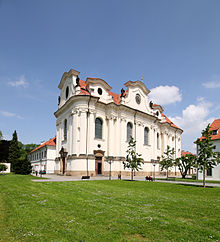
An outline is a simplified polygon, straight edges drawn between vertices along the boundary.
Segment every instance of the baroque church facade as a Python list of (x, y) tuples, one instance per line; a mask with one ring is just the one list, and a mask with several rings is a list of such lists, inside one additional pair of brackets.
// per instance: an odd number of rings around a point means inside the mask
[(126, 90), (122, 89), (120, 94), (113, 93), (108, 83), (101, 79), (97, 78), (87, 78), (86, 81), (80, 80), (79, 75), (81, 73), (72, 69), (68, 72), (64, 72), (58, 87), (60, 91), (58, 103), (58, 109), (54, 114), (56, 118), (56, 148), (55, 171), (56, 174), (79, 176), (87, 175), (92, 176), (101, 175), (108, 175), (111, 169), (112, 175), (130, 175), (130, 169), (124, 169), (123, 163), (127, 154), (128, 142), (131, 136), (136, 140), (136, 152), (142, 155), (143, 161), (142, 169), (135, 174), (138, 175), (152, 175), (155, 168), (156, 175), (160, 174), (160, 168), (158, 163), (153, 168), (152, 161), (159, 161), (168, 145), (175, 150), (175, 158), (181, 157), (181, 138), (182, 130), (170, 121), (164, 114), (164, 110), (160, 105), (154, 104), (150, 101), (148, 95), (150, 92), (142, 81), (129, 81), (125, 84)]

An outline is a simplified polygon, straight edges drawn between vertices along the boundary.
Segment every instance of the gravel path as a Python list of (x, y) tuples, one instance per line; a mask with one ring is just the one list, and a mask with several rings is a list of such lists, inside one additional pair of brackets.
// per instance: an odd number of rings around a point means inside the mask
[[(43, 176), (41, 177), (45, 179), (33, 179), (32, 181), (35, 182), (56, 182), (73, 181), (84, 181), (89, 179), (82, 180), (81, 177), (66, 176), (52, 175), (42, 175)], [(157, 180), (156, 181), (156, 182), (167, 183), (180, 184), (185, 185), (189, 185), (202, 186), (202, 183), (200, 182), (191, 182), (175, 181)], [(88, 180), (109, 180), (109, 177), (105, 176), (98, 176), (94, 177), (92, 177)], [(206, 186), (209, 187), (220, 187), (220, 183), (206, 183)], [(135, 177), (134, 179), (138, 181), (143, 181), (146, 179), (143, 177)], [(130, 177), (124, 177), (121, 179), (126, 180), (130, 180)], [(113, 180), (117, 180), (119, 178), (115, 177), (110, 178)], [(150, 182), (149, 180), (148, 182)]]

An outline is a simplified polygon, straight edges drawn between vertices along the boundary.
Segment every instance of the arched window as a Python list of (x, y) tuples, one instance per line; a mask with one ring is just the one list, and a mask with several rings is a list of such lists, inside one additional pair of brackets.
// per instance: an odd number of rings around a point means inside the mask
[(161, 148), (160, 147), (159, 138), (159, 133), (157, 133), (157, 149)]
[(102, 139), (102, 125), (103, 123), (101, 119), (100, 118), (96, 118), (95, 123), (95, 138)]
[(68, 99), (69, 93), (69, 87), (67, 85), (66, 90), (66, 99)]
[(144, 129), (144, 145), (149, 145), (149, 129), (150, 128), (146, 127)]
[(68, 139), (67, 138), (67, 119), (65, 119), (64, 122), (64, 140)]
[(127, 124), (127, 141), (129, 141), (132, 136), (132, 125), (129, 121)]

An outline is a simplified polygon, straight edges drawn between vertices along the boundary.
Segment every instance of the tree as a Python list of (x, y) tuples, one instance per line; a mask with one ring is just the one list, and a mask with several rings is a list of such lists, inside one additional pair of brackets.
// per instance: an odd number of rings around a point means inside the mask
[(26, 157), (29, 152), (34, 149), (38, 147), (40, 145), (36, 144), (23, 144), (23, 143), (18, 141), (18, 143), (20, 150), (20, 158), (23, 160), (25, 160)]
[(5, 171), (7, 170), (7, 166), (4, 164), (0, 164), (0, 172)]
[(179, 169), (183, 179), (184, 179), (187, 174), (188, 170), (192, 167), (196, 165), (195, 164), (196, 156), (192, 154), (186, 154), (185, 156), (181, 156), (181, 157), (176, 159), (174, 163), (175, 166), (178, 166)]
[(13, 172), (20, 174), (21, 170), (21, 162), (19, 158), (20, 158), (20, 150), (19, 146), (18, 141), (16, 130), (15, 130), (13, 134), (13, 137), (10, 144), (9, 151), (9, 157), (8, 159), (10, 164), (11, 162), (11, 168)]
[(19, 174), (28, 175), (32, 172), (32, 167), (30, 162), (27, 157), (27, 154), (24, 159), (21, 159), (21, 173)]
[(0, 142), (2, 140), (3, 136), (2, 132), (0, 130)]
[(124, 165), (124, 169), (126, 168), (130, 168), (131, 170), (131, 180), (133, 180), (133, 175), (134, 171), (138, 171), (138, 170), (142, 169), (141, 166), (143, 163), (143, 159), (141, 158), (141, 154), (138, 154), (136, 151), (136, 142), (132, 136), (129, 141), (127, 153), (126, 159), (123, 163)]
[(216, 147), (211, 140), (211, 136), (210, 125), (209, 123), (208, 125), (202, 132), (202, 138), (197, 140), (195, 143), (196, 143), (198, 148), (197, 161), (196, 159), (197, 166), (199, 169), (203, 171), (203, 187), (205, 187), (205, 173), (206, 173), (208, 169), (212, 168), (217, 165), (220, 161), (220, 153), (218, 152), (214, 152), (214, 150)]
[(168, 177), (168, 172), (170, 168), (174, 166), (174, 156), (175, 152), (173, 147), (171, 150), (170, 146), (167, 146), (167, 150), (165, 151), (163, 157), (162, 155), (162, 160), (160, 162), (161, 167), (161, 171), (166, 170), (167, 172), (167, 179)]

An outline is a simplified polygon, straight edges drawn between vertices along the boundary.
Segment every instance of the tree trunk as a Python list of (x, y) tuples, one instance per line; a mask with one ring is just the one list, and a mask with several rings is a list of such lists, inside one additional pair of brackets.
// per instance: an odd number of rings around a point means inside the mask
[(168, 168), (167, 170), (167, 180), (168, 178)]
[(185, 176), (187, 175), (183, 174), (182, 175), (182, 179), (185, 179)]
[(133, 168), (131, 171), (131, 179), (133, 182)]
[(203, 186), (205, 189), (205, 174), (206, 170), (204, 168), (203, 170)]

